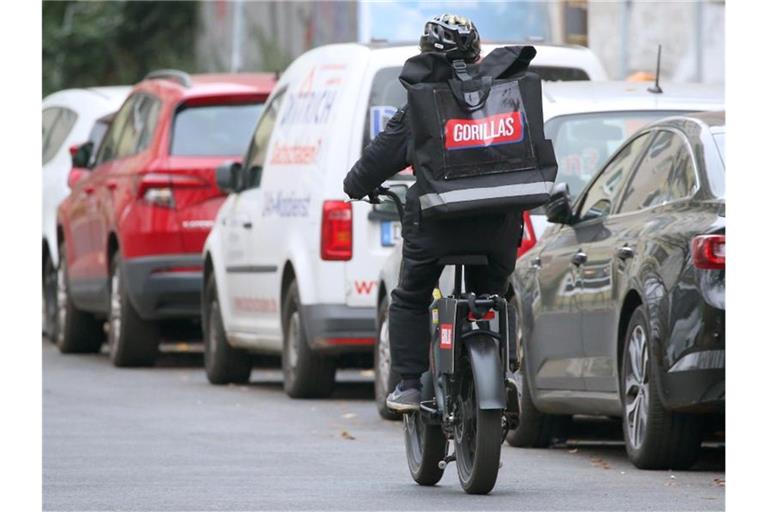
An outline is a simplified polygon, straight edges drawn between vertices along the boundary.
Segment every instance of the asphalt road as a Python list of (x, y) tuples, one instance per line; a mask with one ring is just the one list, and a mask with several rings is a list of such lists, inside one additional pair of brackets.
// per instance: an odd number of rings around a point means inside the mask
[(380, 420), (372, 403), (373, 386), (369, 375), (356, 371), (340, 372), (341, 382), (331, 400), (290, 400), (282, 391), (278, 370), (255, 370), (249, 385), (214, 387), (206, 382), (199, 354), (169, 354), (162, 357), (158, 367), (146, 369), (114, 369), (105, 355), (63, 356), (48, 342), (43, 340), (43, 503), (46, 510), (569, 510), (724, 510), (724, 447), (709, 447), (693, 471), (638, 471), (627, 461), (616, 430), (610, 425), (580, 426), (592, 439), (573, 439), (561, 447), (540, 450), (503, 447), (503, 464), (494, 492), (488, 496), (465, 496), (451, 464), (439, 486), (425, 489), (413, 483), (407, 470), (400, 423)]

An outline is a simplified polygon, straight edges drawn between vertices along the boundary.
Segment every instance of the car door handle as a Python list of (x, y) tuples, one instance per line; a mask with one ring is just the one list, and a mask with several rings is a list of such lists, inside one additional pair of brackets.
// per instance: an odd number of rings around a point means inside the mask
[(587, 254), (580, 250), (579, 251), (573, 254), (571, 258), (571, 262), (575, 265), (580, 266), (584, 264), (587, 260)]
[(251, 221), (245, 221), (242, 223), (242, 227), (245, 229), (250, 229), (254, 226), (253, 225)]
[(634, 255), (634, 249), (632, 248), (627, 245), (620, 247), (617, 251), (617, 255), (621, 260), (625, 260), (633, 257)]

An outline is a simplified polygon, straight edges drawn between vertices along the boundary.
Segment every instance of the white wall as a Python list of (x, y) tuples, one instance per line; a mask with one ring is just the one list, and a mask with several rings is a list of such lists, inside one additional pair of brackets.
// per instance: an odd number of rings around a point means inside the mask
[[(621, 0), (610, 2), (591, 0), (588, 5), (588, 45), (601, 59), (610, 77), (614, 79), (622, 79), (633, 72), (642, 71), (655, 72), (657, 44), (662, 44), (661, 80), (680, 82), (702, 81), (709, 83), (724, 83), (724, 28), (725, 4), (723, 0), (686, 1), (627, 1)], [(626, 26), (626, 39), (621, 38)]]

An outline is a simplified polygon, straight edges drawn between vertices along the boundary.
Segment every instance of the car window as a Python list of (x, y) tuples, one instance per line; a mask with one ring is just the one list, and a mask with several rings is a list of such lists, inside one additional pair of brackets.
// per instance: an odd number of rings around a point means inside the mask
[(584, 188), (592, 179), (595, 173), (605, 165), (606, 161), (624, 142), (641, 128), (651, 122), (678, 113), (673, 111), (663, 110), (643, 111), (592, 112), (562, 115), (552, 118), (546, 122), (544, 128), (546, 137), (552, 141), (558, 164), (557, 183), (566, 183), (573, 198), (578, 197)]
[(151, 96), (144, 94), (139, 94), (128, 111), (123, 131), (120, 137), (115, 154), (115, 158), (123, 158), (137, 153), (147, 148), (153, 134), (160, 108), (160, 102)]
[(725, 162), (726, 156), (726, 139), (725, 132), (719, 132), (717, 133), (713, 133), (713, 137), (715, 141), (716, 145), (721, 157), (722, 161)]
[(241, 175), (244, 181), (242, 189), (255, 188), (260, 185), (262, 171), (264, 166), (271, 136), (275, 127), (278, 114), (283, 97), (282, 91), (272, 99), (261, 116), (256, 127), (244, 162), (247, 162)]
[(634, 164), (642, 153), (649, 139), (648, 133), (639, 136), (625, 146), (610, 162), (590, 186), (581, 205), (579, 216), (580, 220), (587, 220), (608, 215), (619, 191)]
[[(70, 133), (77, 119), (77, 115), (74, 111), (64, 108), (57, 108), (57, 115), (54, 119), (53, 114), (43, 115), (43, 139), (44, 143), (43, 150), (43, 164), (47, 163), (55, 156)], [(46, 116), (49, 122), (53, 118), (52, 124), (49, 124), (48, 134), (45, 133)]]
[(132, 108), (137, 96), (133, 95), (127, 99), (115, 116), (109, 129), (103, 139), (103, 141), (96, 157), (94, 165), (98, 165), (116, 158), (118, 142), (122, 131), (131, 114)]
[(42, 149), (43, 163), (47, 162), (45, 156), (48, 154), (48, 141), (50, 137), (50, 133), (59, 114), (59, 108), (55, 107), (50, 107), (42, 110)]
[(170, 151), (172, 155), (199, 156), (223, 156), (242, 155), (247, 147), (250, 138), (253, 133), (263, 107), (263, 103), (249, 103), (246, 104), (212, 105), (188, 107), (181, 107), (176, 113), (174, 120), (172, 141)]
[(618, 212), (625, 213), (655, 206), (686, 197), (692, 194), (696, 186), (696, 175), (692, 156), (685, 141), (682, 136), (674, 132), (666, 130), (660, 130), (655, 136), (646, 153), (634, 172), (625, 190)]

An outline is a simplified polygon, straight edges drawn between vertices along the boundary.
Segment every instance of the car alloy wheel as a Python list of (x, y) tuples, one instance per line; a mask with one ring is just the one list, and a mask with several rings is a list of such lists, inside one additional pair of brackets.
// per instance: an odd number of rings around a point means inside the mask
[(116, 350), (120, 343), (122, 316), (122, 301), (120, 291), (120, 281), (119, 272), (117, 268), (111, 277), (110, 286), (110, 300), (109, 323), (110, 337), (109, 335), (110, 346), (110, 350)]
[(642, 325), (636, 325), (632, 331), (628, 347), (628, 367), (625, 376), (624, 396), (625, 412), (628, 436), (628, 441), (633, 449), (638, 449), (642, 443), (644, 439), (648, 421), (649, 394), (650, 390), (648, 366), (649, 360), (647, 335)]

